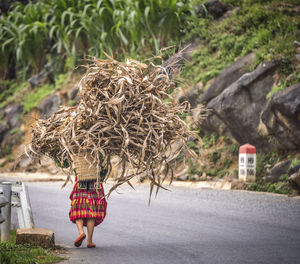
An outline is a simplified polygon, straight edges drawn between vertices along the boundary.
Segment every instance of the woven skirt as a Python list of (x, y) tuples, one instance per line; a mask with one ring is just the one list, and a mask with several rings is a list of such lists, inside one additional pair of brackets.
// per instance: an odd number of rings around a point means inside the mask
[(78, 188), (78, 183), (76, 180), (73, 190), (71, 194), (70, 193), (71, 207), (69, 213), (69, 217), (71, 222), (75, 223), (76, 219), (83, 219), (84, 223), (84, 226), (86, 226), (88, 218), (95, 218), (95, 226), (99, 225), (104, 219), (106, 215), (107, 202), (106, 201), (104, 191), (102, 184), (100, 184), (101, 189), (98, 189), (98, 192), (94, 189), (87, 190)]

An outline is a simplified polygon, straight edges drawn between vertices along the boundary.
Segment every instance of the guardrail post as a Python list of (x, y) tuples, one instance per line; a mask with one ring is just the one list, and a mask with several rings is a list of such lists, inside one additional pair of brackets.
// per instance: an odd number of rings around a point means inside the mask
[(34, 223), (31, 206), (29, 195), (27, 187), (23, 182), (22, 185), (22, 190), (24, 190), (20, 192), (20, 198), (21, 206), (23, 214), (24, 224), (26, 228), (34, 228)]
[(8, 204), (8, 203), (5, 198), (4, 196), (0, 196), (0, 224), (2, 224), (5, 220), (6, 219), (2, 217), (1, 212), (1, 208)]
[(1, 209), (2, 215), (5, 218), (5, 222), (1, 224), (1, 241), (8, 241), (10, 238), (11, 220), (11, 194), (12, 184), (9, 182), (2, 182), (3, 194), (3, 195), (8, 203), (6, 206)]

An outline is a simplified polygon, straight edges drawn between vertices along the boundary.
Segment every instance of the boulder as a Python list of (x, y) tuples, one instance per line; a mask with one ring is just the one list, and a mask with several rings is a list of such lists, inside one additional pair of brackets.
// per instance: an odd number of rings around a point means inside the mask
[(79, 88), (77, 87), (75, 87), (70, 90), (68, 95), (70, 100), (74, 100), (78, 94), (79, 90)]
[(180, 181), (184, 181), (188, 180), (189, 176), (187, 174), (183, 174), (185, 175), (182, 175), (176, 178), (176, 179)]
[(204, 105), (200, 104), (197, 104), (196, 107), (193, 108), (191, 112), (191, 120), (193, 123), (193, 127), (196, 128), (200, 128), (202, 124), (209, 112), (207, 110)]
[(20, 2), (24, 5), (25, 5), (30, 1), (28, 0), (8, 0), (10, 1), (6, 0), (0, 0), (0, 16), (3, 13), (7, 13), (11, 5), (16, 2)]
[(274, 74), (278, 65), (276, 62), (265, 62), (260, 65), (253, 71), (245, 74), (226, 88), (217, 96), (208, 102), (207, 107), (211, 111), (207, 119), (203, 122), (202, 127), (203, 133), (213, 131), (223, 135), (229, 135), (241, 144), (249, 143), (258, 147), (269, 147), (269, 142), (268, 138), (261, 136), (258, 132), (260, 121), (260, 115), (266, 103), (266, 96), (273, 86), (274, 80)]
[(32, 89), (35, 89), (33, 88), (49, 81), (50, 83), (54, 83), (55, 81), (54, 82), (53, 72), (53, 68), (51, 64), (47, 64), (44, 68), (44, 70), (31, 77), (28, 81)]
[(197, 13), (202, 17), (206, 17), (208, 14), (214, 17), (214, 18), (218, 18), (222, 16), (227, 10), (226, 6), (224, 4), (217, 0), (208, 0), (203, 4), (197, 5), (196, 8)]
[(15, 128), (20, 127), (21, 123), (20, 118), (20, 116), (23, 112), (23, 106), (19, 104), (14, 104), (16, 105), (13, 105), (6, 107), (4, 112), (5, 116), (4, 117), (8, 124), (10, 129), (11, 129)]
[(32, 160), (30, 157), (26, 157), (24, 158), (19, 161), (18, 162), (16, 165), (16, 167), (24, 169), (28, 167), (30, 164), (31, 166)]
[(75, 86), (77, 87), (75, 87), (69, 91), (68, 96), (69, 100), (72, 100), (74, 104), (74, 105), (78, 105), (80, 102), (81, 98), (79, 90), (79, 87)]
[(179, 103), (183, 103), (184, 101), (188, 101), (190, 104), (191, 108), (195, 108), (196, 107), (198, 103), (197, 104), (198, 99), (199, 87), (200, 86), (196, 85), (195, 86), (190, 89), (189, 89), (186, 91), (184, 91), (184, 95), (183, 95), (178, 99)]
[(5, 134), (9, 129), (9, 128), (6, 122), (1, 122), (0, 125), (0, 142), (2, 141), (5, 135)]
[(288, 175), (290, 176), (295, 173), (299, 171), (300, 169), (300, 163), (292, 167), (288, 170)]
[(300, 83), (297, 84), (276, 93), (270, 98), (266, 106), (261, 115), (261, 119), (263, 124), (264, 125), (268, 135), (272, 135), (276, 140), (277, 148), (294, 150), (299, 149), (300, 145)]
[(170, 78), (175, 74), (179, 72), (182, 67), (184, 66), (185, 62), (190, 60), (191, 59), (191, 55), (199, 46), (198, 42), (196, 41), (192, 41), (194, 42), (187, 43), (182, 49), (172, 56), (162, 64), (162, 66), (165, 70)]
[(289, 182), (292, 188), (297, 191), (300, 191), (300, 171), (296, 172), (289, 177)]
[(298, 190), (300, 193), (300, 163), (299, 163), (288, 170), (288, 175), (290, 176), (288, 180), (290, 184), (290, 185), (294, 191), (294, 197), (297, 193)]
[(250, 53), (244, 57), (239, 59), (227, 68), (221, 72), (213, 83), (202, 95), (199, 100), (199, 103), (206, 103), (212, 99), (217, 96), (225, 89), (230, 85), (237, 80), (244, 74), (248, 72), (249, 70), (250, 65), (254, 62), (255, 57), (255, 53)]
[(37, 107), (41, 114), (41, 118), (44, 119), (48, 118), (49, 116), (58, 110), (60, 104), (61, 104), (59, 95), (56, 93), (48, 96), (37, 106), (39, 107)]
[(10, 133), (10, 131), (6, 132), (0, 143), (0, 156), (3, 156), (11, 153), (13, 147), (21, 142), (23, 138), (24, 132), (20, 130), (21, 131), (19, 131), (15, 133)]
[(0, 0), (0, 16), (3, 12), (4, 13), (6, 14), (9, 8), (10, 4), (9, 2), (11, 1), (4, 0)]
[(287, 173), (289, 169), (291, 162), (290, 160), (285, 160), (287, 161), (282, 161), (276, 164), (275, 165), (267, 174), (264, 178), (265, 181), (270, 182), (274, 182), (279, 181), (280, 176)]
[(40, 246), (44, 248), (53, 248), (55, 245), (54, 233), (52, 230), (41, 228), (36, 228), (30, 229), (32, 228), (28, 228), (24, 229), (17, 229), (16, 234), (16, 244), (30, 244), (34, 246)]
[(21, 121), (20, 117), (23, 113), (23, 109), (22, 105), (18, 104), (13, 104), (15, 105), (10, 105), (1, 110), (2, 120), (0, 123), (0, 156), (2, 156), (6, 155), (10, 153), (13, 145), (20, 143), (21, 140), (24, 133), (21, 129), (17, 129), (21, 126)]

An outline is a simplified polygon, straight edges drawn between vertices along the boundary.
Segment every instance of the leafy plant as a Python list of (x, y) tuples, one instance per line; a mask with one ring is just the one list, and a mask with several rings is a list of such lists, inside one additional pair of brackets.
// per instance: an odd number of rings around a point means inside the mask
[(7, 264), (14, 264), (16, 263), (21, 264), (40, 263), (38, 264), (47, 263), (56, 263), (65, 259), (54, 255), (40, 247), (33, 246), (29, 244), (16, 244), (15, 239), (15, 231), (11, 231), (11, 240), (6, 242), (0, 242), (0, 263)]
[[(146, 0), (142, 1), (136, 0), (56, 0), (48, 1), (29, 2), (26, 6), (21, 3), (15, 3), (7, 15), (3, 14), (0, 18), (0, 65), (3, 75), (6, 75), (9, 62), (14, 58), (18, 66), (29, 71), (37, 72), (46, 62), (47, 56), (40, 56), (43, 54), (60, 55), (62, 60), (66, 60), (66, 66), (73, 69), (78, 59), (90, 56), (100, 57), (104, 51), (117, 57), (125, 53), (137, 54), (146, 48), (152, 53), (158, 53), (161, 47), (166, 45), (170, 39), (179, 39), (181, 35), (182, 23), (182, 14), (190, 12), (190, 0)], [(30, 68), (25, 67), (30, 64)]]
[(203, 148), (207, 149), (215, 145), (218, 139), (218, 135), (215, 133), (213, 133), (209, 136), (204, 136), (202, 139), (202, 144)]

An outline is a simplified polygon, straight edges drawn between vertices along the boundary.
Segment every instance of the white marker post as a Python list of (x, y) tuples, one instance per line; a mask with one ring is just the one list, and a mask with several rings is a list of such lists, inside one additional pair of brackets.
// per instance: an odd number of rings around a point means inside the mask
[(239, 180), (248, 181), (255, 181), (256, 173), (256, 148), (253, 146), (249, 144), (245, 144), (239, 148)]

